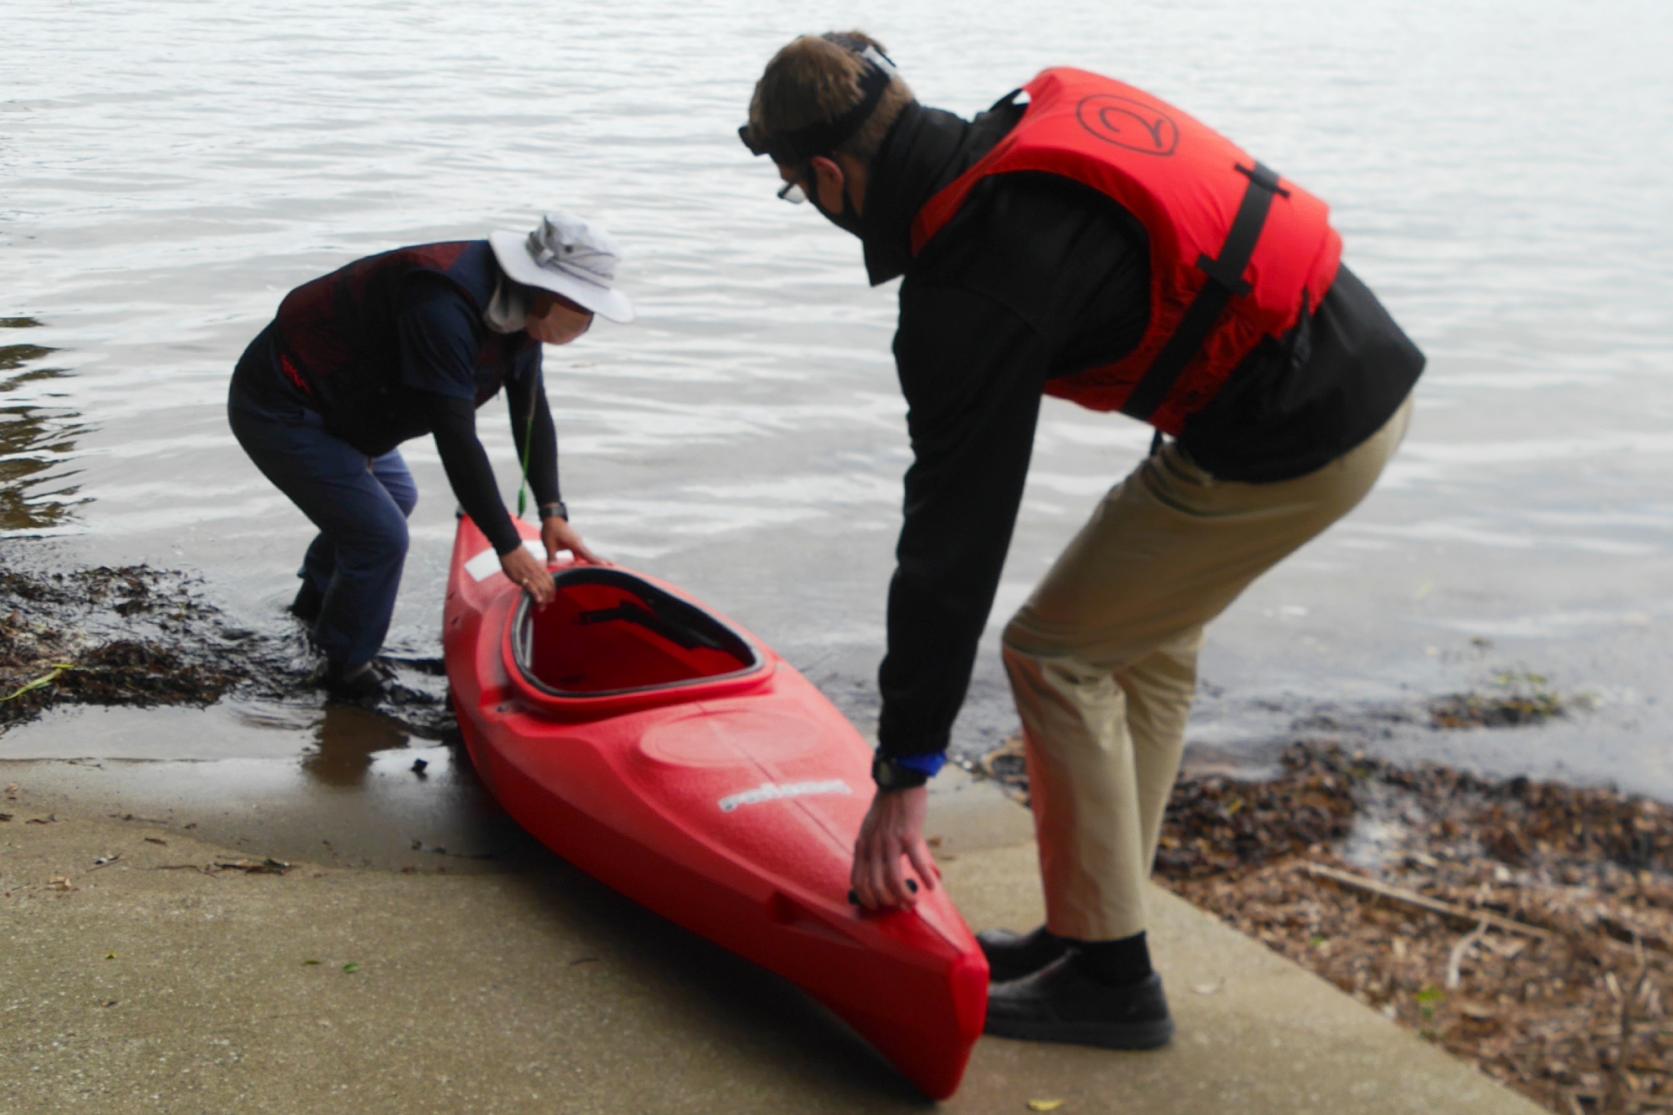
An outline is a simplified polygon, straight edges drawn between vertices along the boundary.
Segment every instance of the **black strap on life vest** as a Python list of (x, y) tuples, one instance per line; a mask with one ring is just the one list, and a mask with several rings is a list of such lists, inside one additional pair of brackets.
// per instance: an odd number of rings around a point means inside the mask
[(1202, 254), (1195, 263), (1209, 278), (1192, 301), (1177, 328), (1122, 408), (1130, 416), (1144, 420), (1150, 418), (1167, 397), (1191, 360), (1197, 356), (1231, 298), (1247, 294), (1252, 288), (1243, 277), (1265, 223), (1274, 194), (1289, 197), (1289, 191), (1280, 187), (1278, 175), (1257, 160), (1252, 170), (1238, 164), (1235, 169), (1251, 180), (1217, 259)]

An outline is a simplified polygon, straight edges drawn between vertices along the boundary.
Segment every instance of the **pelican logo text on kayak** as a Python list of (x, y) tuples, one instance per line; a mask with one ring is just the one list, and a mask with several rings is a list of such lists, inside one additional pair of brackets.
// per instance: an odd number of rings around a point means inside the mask
[(1096, 94), (1084, 98), (1077, 107), (1077, 117), (1084, 128), (1095, 137), (1120, 147), (1143, 154), (1162, 156), (1172, 156), (1179, 141), (1179, 128), (1160, 107), (1127, 97), (1111, 94)]
[(846, 782), (839, 780), (827, 780), (795, 783), (782, 785), (769, 783), (721, 799), (718, 804), (723, 812), (730, 813), (740, 807), (791, 798), (832, 794), (849, 795), (854, 792)]

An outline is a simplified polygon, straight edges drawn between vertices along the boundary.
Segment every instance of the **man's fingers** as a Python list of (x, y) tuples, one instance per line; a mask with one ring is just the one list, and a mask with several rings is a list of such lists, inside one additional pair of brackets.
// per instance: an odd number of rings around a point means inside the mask
[(867, 910), (875, 908), (875, 901), (871, 889), (869, 877), (867, 873), (869, 865), (864, 861), (856, 859), (855, 869), (851, 876), (851, 881), (858, 904)]
[(879, 849), (857, 845), (850, 881), (852, 889), (850, 900), (869, 911), (914, 907), (918, 900), (919, 882), (904, 870), (902, 862), (903, 857), (911, 862), (914, 872), (924, 880), (923, 886), (934, 890), (939, 873), (925, 847), (915, 855), (911, 852), (888, 854)]
[(889, 880), (890, 892), (894, 900), (894, 905), (902, 907), (912, 907), (917, 903), (916, 888), (911, 883), (902, 865), (903, 856), (898, 852), (890, 857), (889, 870)]
[(863, 876), (864, 884), (861, 892), (865, 905), (870, 909), (880, 909), (888, 905), (884, 874), (877, 851), (873, 847), (866, 856)]
[(850, 876), (850, 882), (857, 904), (868, 909), (872, 907), (872, 902), (867, 874), (869, 864), (864, 831), (856, 842)]
[(862, 846), (858, 851), (855, 864), (856, 888), (864, 906), (869, 909), (880, 909), (889, 905), (883, 860), (874, 837), (868, 840), (862, 835)]
[(899, 865), (898, 856), (892, 865), (885, 870), (886, 878), (885, 882), (889, 905), (894, 907), (907, 906), (914, 902), (906, 890), (904, 877)]
[(515, 568), (507, 569), (507, 576), (534, 600), (538, 606), (543, 606), (551, 601), (556, 594), (550, 575), (530, 556), (526, 565), (520, 561)]
[(916, 900), (909, 888), (902, 866), (902, 856), (898, 839), (885, 835), (874, 835), (867, 848), (865, 868), (872, 900), (868, 905), (874, 908), (910, 907)]
[(907, 854), (913, 868), (927, 889), (935, 890), (939, 873), (927, 846), (924, 842), (920, 841), (909, 846)]
[(923, 886), (933, 889), (937, 884), (939, 874), (922, 834), (924, 798), (923, 790), (908, 790), (896, 795), (880, 791), (875, 795), (856, 840), (851, 878), (857, 900), (868, 909), (889, 908), (911, 908), (916, 904), (920, 883), (913, 875), (921, 877)]

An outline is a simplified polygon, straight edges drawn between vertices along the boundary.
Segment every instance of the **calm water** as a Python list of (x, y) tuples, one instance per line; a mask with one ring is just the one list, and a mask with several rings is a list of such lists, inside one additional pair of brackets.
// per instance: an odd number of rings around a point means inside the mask
[[(594, 546), (685, 585), (773, 642), (867, 727), (907, 444), (892, 365), (893, 288), (866, 288), (855, 242), (773, 197), (774, 175), (733, 138), (759, 67), (794, 32), (861, 26), (885, 40), (924, 102), (971, 113), (1055, 62), (1114, 72), (1178, 102), (1333, 202), (1351, 261), (1431, 355), (1414, 430), (1382, 486), (1355, 516), (1255, 587), (1212, 631), (1196, 743), (1247, 751), (1319, 708), (1355, 716), (1531, 670), (1599, 702), (1595, 713), (1534, 732), (1437, 736), (1396, 726), (1376, 746), (1515, 770), (1565, 773), (1673, 796), (1673, 713), (1660, 696), (1673, 656), (1673, 512), (1673, 235), (1672, 9), (1657, 0), (1591, 6), (1412, 0), (1058, 4), (1022, 25), (1014, 3), (882, 4), (649, 3), (479, 12), (464, 4), (283, 2), (242, 8), (173, 2), (53, 4), (13, 0), (0, 76), (0, 526), (14, 537), (56, 536), (75, 560), (187, 567), (240, 623), (276, 632), (307, 525), (242, 457), (224, 425), (224, 385), (235, 357), (290, 287), (352, 258), (395, 245), (525, 227), (547, 206), (599, 217), (623, 243), (642, 321), (549, 354), (567, 499)], [(291, 705), (155, 715), (66, 712), (0, 740), (11, 755), (282, 758), (313, 750), (326, 731), (312, 697)], [(1104, 490), (1145, 451), (1147, 430), (1050, 402), (996, 617), (1008, 614)], [(435, 654), (453, 505), (432, 447), (407, 450), (424, 494), (393, 638), (402, 649)], [(977, 747), (1013, 725), (992, 645), (984, 652), (959, 739)], [(515, 474), (502, 402), (483, 421), (501, 478)], [(405, 742), (368, 727), (366, 752)]]

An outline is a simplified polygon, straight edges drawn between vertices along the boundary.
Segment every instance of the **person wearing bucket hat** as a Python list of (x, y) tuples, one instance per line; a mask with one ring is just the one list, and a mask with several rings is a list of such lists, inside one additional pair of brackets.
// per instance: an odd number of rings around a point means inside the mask
[(858, 31), (801, 36), (777, 51), (756, 83), (740, 137), (752, 154), (771, 157), (786, 201), (808, 200), (829, 222), (859, 238), (871, 285), (902, 278), (893, 348), (912, 446), (879, 681), (877, 789), (856, 843), (851, 885), (865, 907), (911, 905), (908, 870), (931, 887), (937, 875), (924, 834), (928, 779), (941, 767), (1000, 579), (1024, 490), (1043, 394), (1140, 419), (1156, 429), (1149, 456), (1109, 491), (1002, 633), (999, 647), (1023, 730), (1047, 921), (1029, 933), (979, 933), (992, 975), (986, 1031), (1000, 1036), (1143, 1049), (1170, 1041), (1174, 1024), (1147, 946), (1145, 891), (1182, 754), (1204, 628), (1256, 578), (1342, 517), (1370, 490), (1404, 434), (1424, 356), (1347, 266), (1323, 202), (1178, 109), (1112, 77), (1055, 66), (970, 119), (919, 104), (880, 44)]
[(550, 212), (529, 233), (493, 232), (488, 238), (408, 246), (366, 257), (295, 288), (282, 299), (275, 317), (249, 344), (236, 366), (228, 397), (229, 426), (252, 461), (318, 528), (298, 571), (302, 582), (290, 607), (326, 657), (318, 682), (336, 697), (365, 700), (383, 692), (386, 679), (376, 660), (391, 619), (408, 544), (406, 520), (416, 503), (417, 489), (397, 446), (426, 433), (433, 437), (455, 498), (493, 543), (504, 573), (543, 605), (554, 593), (542, 563), (522, 546), (475, 428), (475, 410), (505, 388), (513, 437), (539, 512), (547, 560), (568, 549), (581, 561), (598, 561), (572, 526), (559, 484), (557, 442), (543, 381), (543, 344), (568, 345), (587, 331), (595, 315), (623, 324), (634, 320), (634, 306), (615, 283), (620, 252), (604, 231), (574, 216)]

